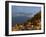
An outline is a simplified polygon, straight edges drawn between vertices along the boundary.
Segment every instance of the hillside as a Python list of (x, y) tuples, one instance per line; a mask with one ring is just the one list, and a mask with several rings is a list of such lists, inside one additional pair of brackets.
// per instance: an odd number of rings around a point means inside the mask
[(36, 15), (33, 15), (35, 16), (30, 19), (26, 21), (29, 21), (34, 22), (36, 20), (40, 19), (41, 21), (41, 12), (37, 13)]
[(39, 12), (35, 15), (34, 14), (34, 18), (33, 16), (32, 18), (27, 20), (27, 21), (22, 24), (16, 24), (16, 25), (12, 27), (12, 31), (16, 31), (25, 30), (40, 30), (41, 28), (41, 11)]

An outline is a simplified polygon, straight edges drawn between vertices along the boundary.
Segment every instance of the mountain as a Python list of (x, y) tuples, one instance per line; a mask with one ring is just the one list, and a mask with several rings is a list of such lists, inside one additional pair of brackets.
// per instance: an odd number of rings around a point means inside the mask
[(30, 13), (21, 12), (17, 13), (11, 15), (15, 17), (18, 16), (23, 16), (30, 17), (34, 14), (32, 13)]

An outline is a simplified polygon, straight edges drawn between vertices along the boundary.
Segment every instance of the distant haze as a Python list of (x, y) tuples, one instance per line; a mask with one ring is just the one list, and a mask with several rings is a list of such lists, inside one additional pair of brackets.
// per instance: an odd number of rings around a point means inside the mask
[(41, 10), (41, 7), (29, 6), (14, 6), (13, 4), (12, 9), (12, 16), (15, 16), (13, 17), (18, 16), (32, 16), (37, 13)]

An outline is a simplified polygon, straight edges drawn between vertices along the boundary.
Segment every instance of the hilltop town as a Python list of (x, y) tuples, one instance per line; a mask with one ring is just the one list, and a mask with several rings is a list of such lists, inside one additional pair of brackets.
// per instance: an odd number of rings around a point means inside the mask
[(29, 30), (40, 30), (41, 28), (41, 12), (37, 13), (36, 15), (33, 16), (35, 17), (31, 17), (33, 18), (27, 20), (27, 21), (22, 24), (16, 24), (12, 27), (12, 31), (18, 31)]

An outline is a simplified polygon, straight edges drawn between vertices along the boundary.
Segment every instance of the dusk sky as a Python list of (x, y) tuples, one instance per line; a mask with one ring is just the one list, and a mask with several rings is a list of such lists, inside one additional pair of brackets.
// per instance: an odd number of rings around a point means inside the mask
[(13, 4), (12, 9), (12, 13), (14, 17), (16, 13), (21, 13), (19, 12), (24, 13), (28, 13), (26, 14), (30, 13), (29, 14), (31, 13), (34, 14), (39, 12), (41, 9), (41, 7), (31, 6), (14, 6)]

